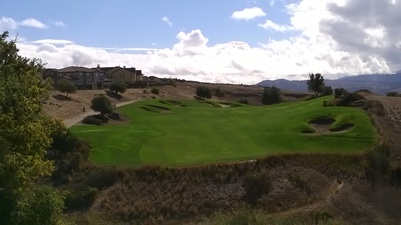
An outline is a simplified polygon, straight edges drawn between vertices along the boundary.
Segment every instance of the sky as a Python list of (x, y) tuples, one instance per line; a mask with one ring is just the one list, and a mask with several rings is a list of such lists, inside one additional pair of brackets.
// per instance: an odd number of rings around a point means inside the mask
[(285, 79), (294, 80), (307, 79), (309, 73), (321, 73), (324, 77), (333, 79), (350, 75), (379, 73), (393, 73), (401, 70), (401, 0), (134, 0), (71, 0), (67, 1), (57, 0), (0, 0), (0, 32), (8, 31), (11, 38), (17, 38), (17, 46), (23, 56), (42, 59), (48, 68), (61, 68), (69, 66), (122, 66), (139, 68), (147, 76), (167, 77), (208, 82), (254, 84), (267, 79)]

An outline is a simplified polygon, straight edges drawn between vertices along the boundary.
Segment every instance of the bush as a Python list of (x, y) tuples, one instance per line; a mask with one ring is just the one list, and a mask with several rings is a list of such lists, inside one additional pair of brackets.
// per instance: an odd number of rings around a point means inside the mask
[(57, 88), (60, 92), (65, 93), (66, 93), (66, 97), (68, 97), (68, 94), (71, 93), (75, 93), (77, 91), (77, 87), (72, 82), (66, 81), (62, 81), (61, 83), (57, 85)]
[(62, 214), (64, 206), (64, 197), (55, 189), (49, 186), (34, 186), (33, 188), (28, 190), (22, 194), (17, 202), (16, 206), (12, 215), (13, 224), (20, 224), (41, 225), (45, 224), (52, 225), (56, 225), (59, 219)]
[(103, 121), (97, 118), (95, 118), (91, 116), (89, 116), (85, 117), (82, 121), (82, 123), (92, 125), (100, 125), (104, 122)]
[(160, 91), (158, 88), (153, 87), (151, 90), (151, 94), (152, 93), (156, 95), (159, 95)]
[(92, 205), (98, 194), (98, 190), (95, 188), (81, 186), (73, 190), (71, 190), (67, 191), (65, 202), (65, 207), (70, 210), (83, 209), (89, 208)]
[(114, 82), (110, 84), (109, 89), (111, 91), (117, 94), (120, 93), (124, 93), (127, 89), (127, 84), (124, 82)]
[(261, 102), (262, 104), (266, 105), (278, 103), (282, 101), (281, 95), (280, 93), (280, 89), (274, 86), (270, 87), (265, 87), (262, 95)]
[(198, 86), (196, 90), (196, 95), (202, 98), (205, 98), (210, 99), (212, 97), (212, 93), (211, 89), (205, 86)]
[(244, 197), (245, 201), (252, 205), (256, 204), (258, 199), (265, 193), (269, 192), (271, 188), (271, 182), (268, 177), (264, 175), (260, 175), (252, 174), (253, 175), (248, 175), (245, 177), (243, 187), (244, 187), (246, 192)]
[(348, 95), (348, 91), (346, 89), (342, 88), (335, 88), (334, 90), (335, 98), (346, 97), (344, 96)]
[(396, 97), (401, 96), (397, 93), (399, 92), (388, 92), (387, 91), (386, 96), (392, 97)]
[(248, 106), (249, 102), (248, 99), (241, 99), (237, 102), (244, 104), (247, 104)]
[(219, 98), (221, 98), (225, 96), (225, 92), (220, 89), (221, 88), (216, 88), (215, 91), (215, 96)]
[(323, 88), (322, 95), (323, 96), (328, 96), (333, 94), (333, 90), (331, 86), (326, 86)]
[(113, 107), (110, 100), (104, 94), (100, 94), (100, 95), (94, 97), (91, 101), (91, 109), (92, 109), (97, 112), (100, 112), (102, 116), (113, 111)]

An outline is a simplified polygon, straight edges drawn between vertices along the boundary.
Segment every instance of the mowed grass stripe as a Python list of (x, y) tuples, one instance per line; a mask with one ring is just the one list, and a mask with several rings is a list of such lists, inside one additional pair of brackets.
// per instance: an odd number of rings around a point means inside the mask
[[(201, 101), (184, 100), (178, 101), (186, 106), (162, 104), (159, 100), (148, 100), (139, 102), (119, 108), (118, 110), (131, 118), (131, 123), (127, 125), (109, 126), (98, 126), (78, 125), (71, 128), (72, 132), (90, 144), (93, 148), (89, 158), (94, 162), (107, 165), (134, 166), (148, 164), (156, 164), (164, 166), (188, 165), (217, 162), (252, 159), (269, 154), (290, 153), (353, 153), (362, 151), (372, 148), (378, 137), (369, 117), (360, 108), (342, 107), (322, 107), (322, 103), (327, 97), (306, 101), (288, 102), (275, 105), (259, 107), (245, 105), (238, 107), (213, 107)], [(340, 119), (346, 117), (348, 122), (352, 122), (356, 125), (348, 131), (318, 135), (307, 135), (300, 133), (301, 128), (308, 125), (309, 120), (322, 116), (329, 116)], [(161, 106), (169, 109), (169, 113), (148, 111), (141, 108), (149, 105)]]

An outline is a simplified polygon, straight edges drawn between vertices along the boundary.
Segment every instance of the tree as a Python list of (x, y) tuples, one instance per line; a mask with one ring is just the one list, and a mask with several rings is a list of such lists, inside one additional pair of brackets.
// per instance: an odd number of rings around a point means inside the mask
[(263, 92), (262, 94), (261, 103), (266, 105), (278, 103), (282, 101), (282, 99), (280, 93), (280, 89), (274, 86), (270, 87), (265, 87)]
[(333, 94), (333, 90), (331, 86), (324, 86), (322, 93), (323, 97), (324, 96), (332, 95)]
[(212, 93), (211, 89), (205, 86), (198, 86), (196, 90), (196, 95), (200, 97), (210, 99), (212, 97)]
[(113, 107), (110, 100), (105, 95), (101, 94), (99, 95), (94, 97), (91, 101), (91, 109), (92, 109), (97, 112), (100, 112), (102, 116), (103, 116), (108, 113), (110, 113), (113, 111)]
[(221, 98), (225, 96), (225, 92), (219, 88), (216, 88), (215, 91), (215, 95), (216, 97)]
[(308, 89), (309, 91), (313, 91), (316, 97), (321, 93), (323, 92), (325, 85), (323, 76), (319, 73), (313, 74), (309, 74), (309, 80), (307, 81)]
[(77, 89), (76, 85), (71, 82), (67, 81), (63, 81), (57, 85), (57, 88), (60, 92), (65, 93), (66, 93), (66, 97), (68, 97), (68, 94), (76, 93)]
[(110, 84), (109, 89), (111, 91), (115, 93), (116, 94), (121, 93), (121, 94), (125, 92), (127, 89), (127, 84), (124, 82), (114, 82)]
[(348, 95), (348, 91), (344, 88), (335, 88), (334, 90), (335, 98), (339, 98), (343, 96)]
[[(7, 41), (8, 36), (8, 32), (4, 32), (0, 37), (0, 224), (19, 224), (15, 219), (20, 216), (18, 212), (22, 206), (29, 210), (36, 206), (31, 202), (24, 204), (26, 201), (26, 196), (32, 193), (38, 179), (44, 176), (50, 175), (53, 168), (53, 162), (45, 159), (45, 155), (50, 146), (52, 140), (51, 135), (56, 129), (62, 126), (61, 121), (54, 120), (44, 114), (42, 110), (42, 103), (48, 96), (48, 92), (51, 87), (49, 82), (40, 78), (39, 73), (43, 68), (41, 61), (37, 59), (30, 59), (18, 55), (18, 50), (16, 46), (16, 40)], [(45, 224), (53, 224), (47, 221)]]

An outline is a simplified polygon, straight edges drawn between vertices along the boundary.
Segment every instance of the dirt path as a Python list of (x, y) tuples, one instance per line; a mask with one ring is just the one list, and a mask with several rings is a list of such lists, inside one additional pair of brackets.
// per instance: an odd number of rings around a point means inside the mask
[[(80, 115), (70, 119), (67, 119), (63, 121), (67, 128), (69, 128), (75, 125), (81, 121), (86, 117), (97, 113), (90, 109), (85, 112), (81, 114)], [(128, 101), (115, 104), (115, 105), (117, 108), (123, 106), (136, 102), (141, 100), (130, 100), (132, 101)]]

